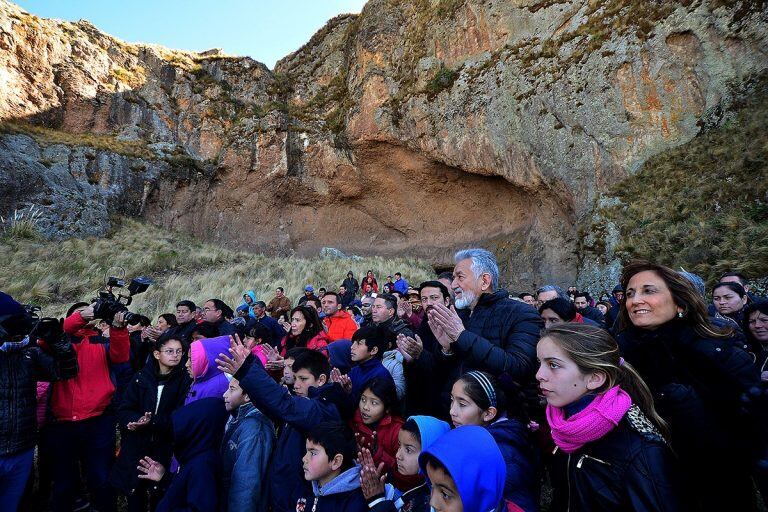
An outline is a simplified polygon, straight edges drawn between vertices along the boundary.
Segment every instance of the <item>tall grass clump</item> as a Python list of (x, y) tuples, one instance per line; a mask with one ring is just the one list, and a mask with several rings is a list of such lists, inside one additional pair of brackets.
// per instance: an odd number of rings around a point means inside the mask
[(39, 221), (42, 214), (42, 210), (34, 205), (30, 205), (27, 209), (18, 210), (14, 210), (13, 215), (6, 218), (0, 215), (0, 240), (34, 240), (40, 238)]
[(394, 258), (368, 257), (357, 260), (345, 260), (321, 258), (273, 257), (226, 249), (199, 241), (193, 238), (131, 219), (123, 219), (109, 237), (98, 239), (72, 239), (55, 242), (34, 238), (0, 238), (0, 251), (5, 255), (0, 270), (0, 289), (22, 301), (42, 305), (46, 315), (62, 315), (72, 302), (91, 299), (102, 285), (106, 274), (124, 272), (126, 277), (147, 276), (156, 281), (146, 293), (136, 296), (130, 310), (154, 317), (161, 313), (173, 311), (176, 302), (183, 299), (191, 299), (200, 304), (210, 298), (219, 298), (234, 306), (238, 305), (244, 292), (253, 289), (259, 298), (268, 302), (274, 295), (275, 288), (280, 285), (295, 303), (306, 285), (336, 289), (351, 269), (359, 279), (368, 269), (372, 269), (382, 284), (386, 275), (400, 271), (409, 281), (418, 283), (434, 276), (432, 268), (425, 262), (412, 258)]

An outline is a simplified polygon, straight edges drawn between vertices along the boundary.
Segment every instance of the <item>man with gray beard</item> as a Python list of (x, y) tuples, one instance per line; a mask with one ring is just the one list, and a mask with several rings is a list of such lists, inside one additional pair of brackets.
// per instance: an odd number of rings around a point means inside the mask
[(506, 382), (513, 381), (520, 388), (532, 383), (536, 370), (536, 345), (544, 325), (538, 313), (526, 304), (509, 299), (508, 291), (499, 288), (499, 273), (496, 257), (485, 249), (467, 249), (456, 253), (452, 287), (455, 294), (455, 307), (448, 308), (442, 304), (435, 304), (428, 312), (428, 323), (439, 344), (435, 356), (443, 371), (436, 372), (447, 377), (444, 388), (449, 390), (455, 380), (466, 372), (472, 370), (486, 371)]

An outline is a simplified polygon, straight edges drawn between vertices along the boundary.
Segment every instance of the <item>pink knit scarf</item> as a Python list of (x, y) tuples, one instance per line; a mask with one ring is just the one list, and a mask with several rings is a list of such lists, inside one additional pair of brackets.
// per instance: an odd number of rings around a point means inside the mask
[(574, 452), (586, 444), (601, 438), (615, 428), (628, 411), (632, 404), (630, 396), (616, 385), (604, 393), (597, 395), (586, 408), (566, 419), (563, 409), (547, 405), (546, 414), (555, 444), (566, 453)]

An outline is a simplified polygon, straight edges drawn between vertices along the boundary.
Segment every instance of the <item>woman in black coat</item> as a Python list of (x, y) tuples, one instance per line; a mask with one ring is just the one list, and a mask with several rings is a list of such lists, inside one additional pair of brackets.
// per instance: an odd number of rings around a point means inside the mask
[(737, 344), (731, 330), (723, 330), (712, 325), (705, 304), (691, 283), (670, 268), (638, 260), (625, 267), (621, 281), (625, 294), (624, 302), (620, 305), (618, 341), (623, 357), (636, 368), (652, 392), (658, 412), (670, 427), (672, 447), (680, 459), (688, 494), (697, 500), (699, 510), (754, 510), (756, 505), (750, 474), (756, 459), (763, 450), (766, 429), (765, 404), (752, 392), (760, 387), (760, 376), (750, 355)]
[(168, 467), (172, 454), (171, 413), (183, 405), (192, 381), (182, 363), (185, 349), (178, 339), (162, 338), (153, 347), (152, 358), (132, 379), (126, 390), (117, 412), (121, 435), (120, 453), (111, 473), (111, 484), (120, 492), (128, 497), (128, 511), (147, 511), (148, 486), (138, 478), (137, 466), (140, 459), (147, 455)]

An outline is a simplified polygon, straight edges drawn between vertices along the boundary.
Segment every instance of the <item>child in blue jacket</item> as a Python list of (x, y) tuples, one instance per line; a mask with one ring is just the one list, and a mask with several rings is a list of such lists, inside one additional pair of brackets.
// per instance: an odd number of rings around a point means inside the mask
[(225, 407), (231, 416), (227, 424), (222, 445), (222, 512), (263, 512), (267, 510), (266, 489), (265, 483), (267, 467), (275, 441), (275, 430), (273, 424), (251, 402), (249, 397), (243, 390), (236, 379), (232, 379), (224, 395)]
[(296, 512), (364, 512), (368, 509), (366, 501), (360, 488), (360, 468), (354, 461), (357, 450), (357, 446), (352, 430), (341, 422), (324, 422), (312, 429), (307, 436), (306, 452), (302, 460), (303, 469), (306, 480), (311, 482), (313, 490), (297, 500)]
[(279, 434), (267, 475), (267, 482), (270, 509), (274, 512), (293, 512), (296, 508), (297, 499), (309, 492), (309, 485), (305, 480), (301, 461), (306, 449), (305, 443), (308, 432), (323, 421), (346, 421), (351, 416), (352, 406), (347, 395), (339, 384), (329, 382), (330, 365), (325, 355), (316, 351), (308, 351), (297, 355), (292, 367), (295, 378), (293, 395), (269, 375), (258, 358), (254, 357), (238, 338), (234, 336), (229, 355), (221, 354), (217, 360), (220, 369), (234, 376), (250, 398), (253, 405), (279, 426)]
[(441, 437), (419, 455), (419, 466), (427, 475), (431, 488), (430, 506), (437, 512), (449, 511), (459, 512), (521, 511), (518, 507), (506, 503), (503, 498), (506, 469), (502, 454), (492, 436), (485, 428), (478, 426), (466, 426), (451, 431)]

